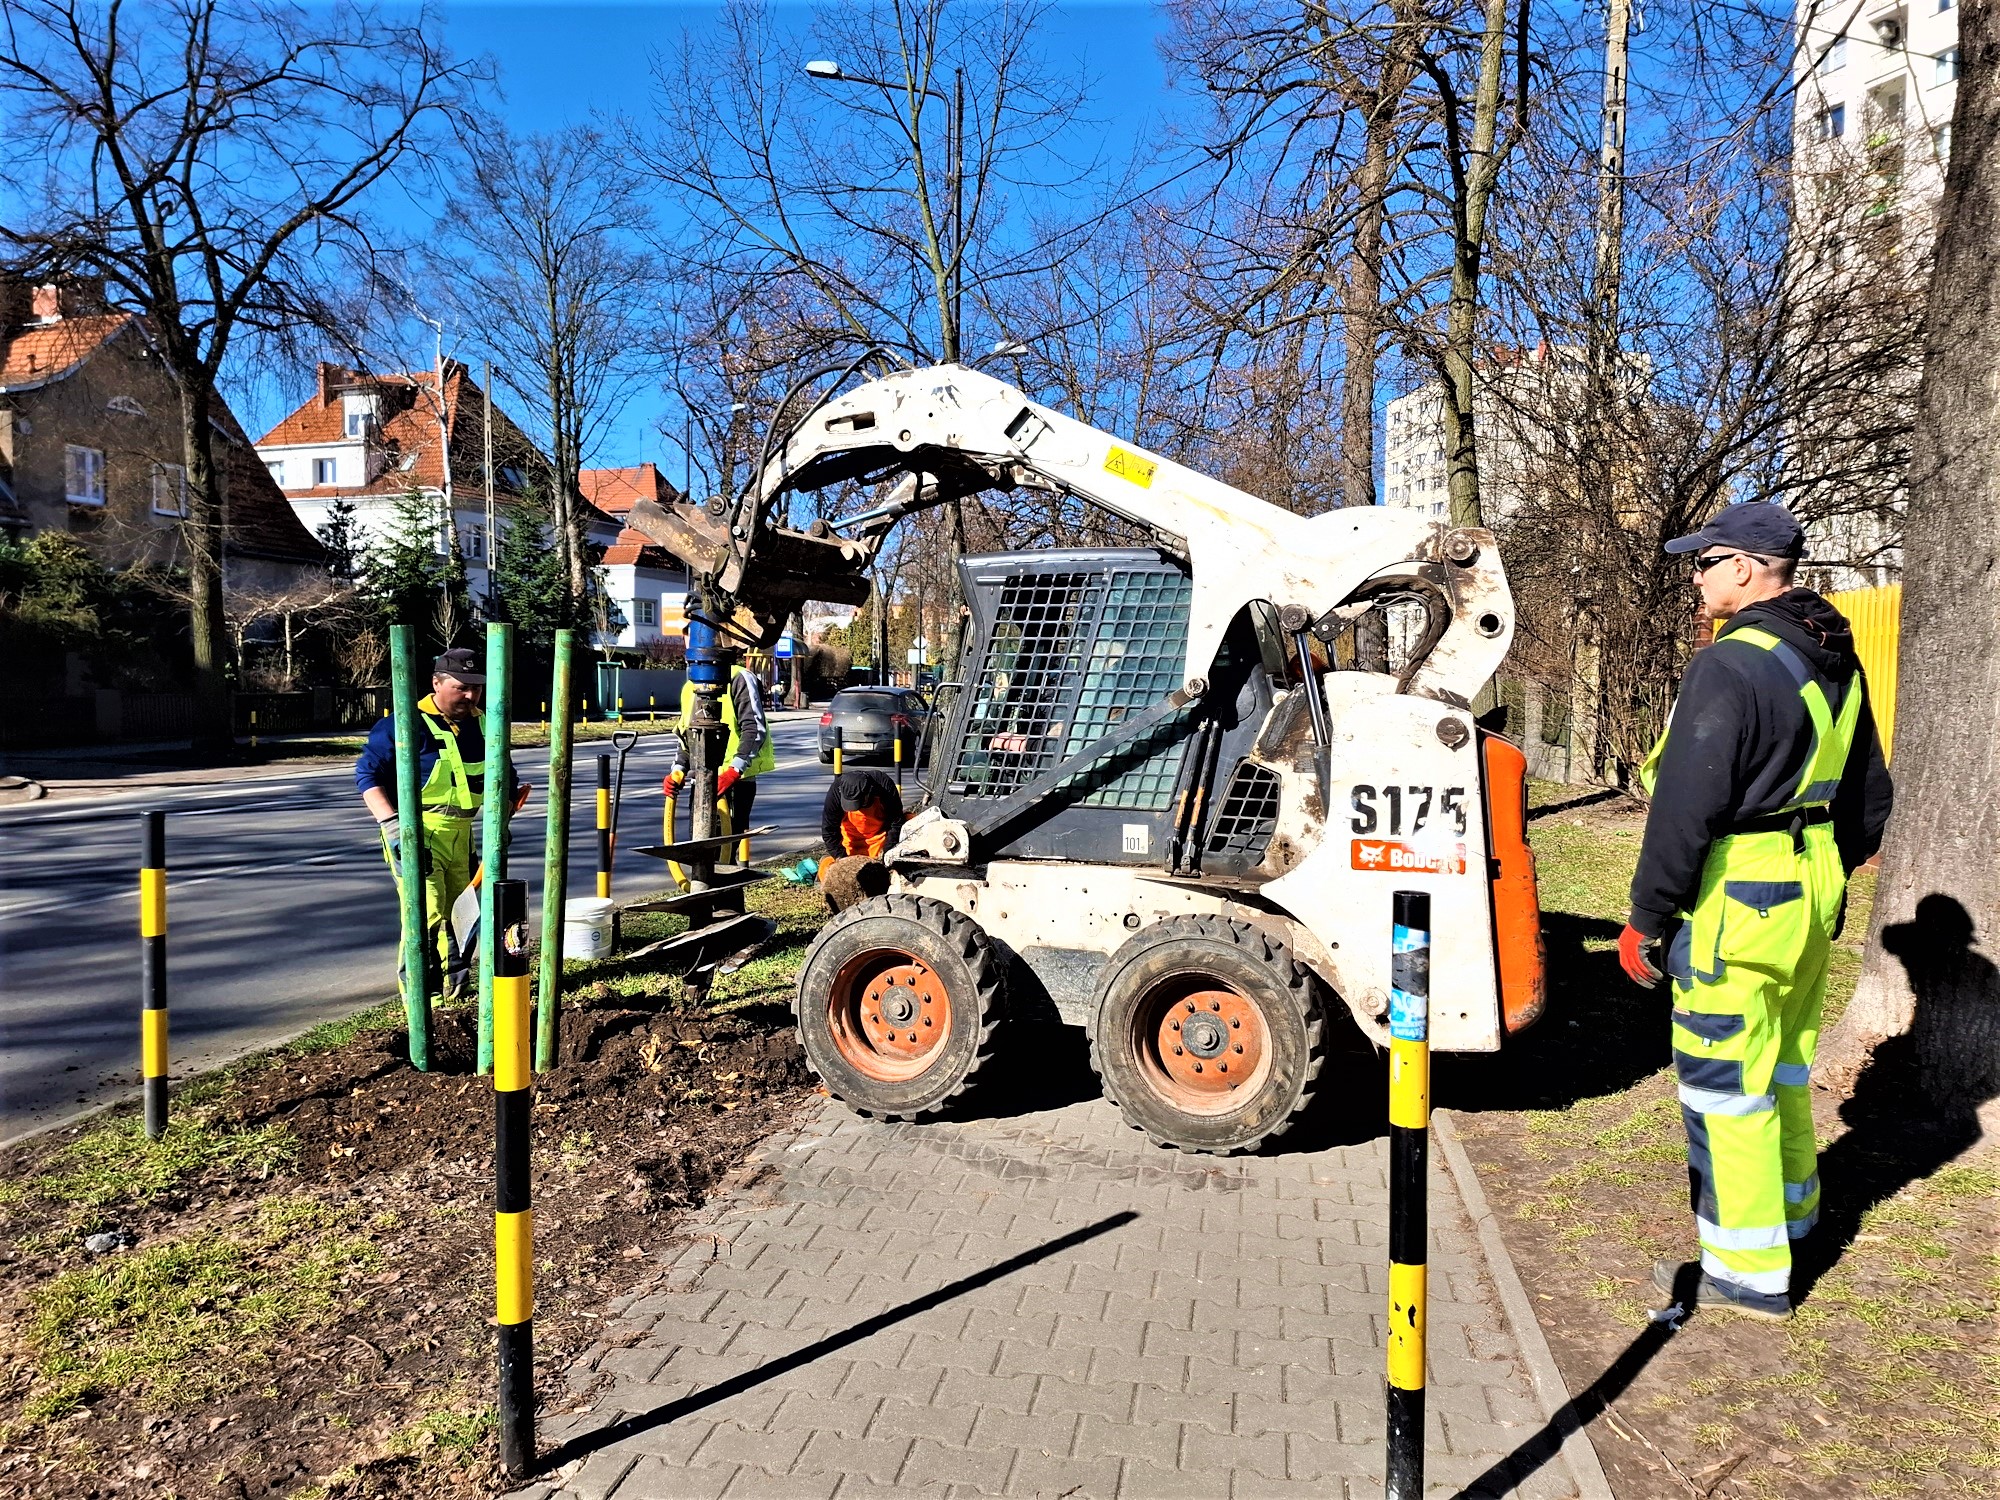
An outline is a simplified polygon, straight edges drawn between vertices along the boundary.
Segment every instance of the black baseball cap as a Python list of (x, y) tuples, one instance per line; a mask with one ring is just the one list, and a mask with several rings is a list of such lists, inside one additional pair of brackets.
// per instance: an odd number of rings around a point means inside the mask
[(447, 650), (434, 659), (433, 676), (450, 678), (468, 686), (484, 686), (487, 679), (474, 652), (468, 648), (453, 648)]
[(878, 800), (878, 789), (871, 778), (861, 771), (847, 770), (842, 773), (839, 782), (840, 806), (847, 811), (859, 811)]
[(1666, 542), (1664, 550), (1670, 554), (1694, 552), (1711, 547), (1727, 547), (1768, 557), (1798, 559), (1804, 553), (1804, 532), (1785, 505), (1775, 501), (1728, 504), (1698, 531)]

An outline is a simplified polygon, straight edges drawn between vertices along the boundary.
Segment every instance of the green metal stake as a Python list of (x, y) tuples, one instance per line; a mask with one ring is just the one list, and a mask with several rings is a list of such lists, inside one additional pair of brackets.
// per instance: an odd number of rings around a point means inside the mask
[(535, 1053), (535, 1070), (545, 1072), (555, 1065), (562, 980), (562, 943), (569, 833), (573, 724), (567, 707), (572, 704), (572, 660), (575, 648), (575, 631), (565, 629), (556, 631), (550, 701), (563, 707), (551, 718), (542, 925)]
[(505, 842), (508, 819), (512, 809), (509, 781), (511, 738), (511, 661), (513, 625), (494, 621), (487, 626), (486, 690), (483, 729), (486, 752), (482, 809), (482, 859), (478, 1042), (478, 1072), (490, 1073), (493, 1063), (493, 945), (485, 936), (496, 932), (498, 883), (506, 878)]
[(421, 816), (413, 626), (397, 625), (390, 628), (398, 822), (401, 865), (399, 886), (402, 915), (401, 962), (412, 1066), (428, 1071), (431, 1059), (429, 1032), (431, 973), (436, 961), (427, 944), (426, 895), (423, 868), (425, 848)]

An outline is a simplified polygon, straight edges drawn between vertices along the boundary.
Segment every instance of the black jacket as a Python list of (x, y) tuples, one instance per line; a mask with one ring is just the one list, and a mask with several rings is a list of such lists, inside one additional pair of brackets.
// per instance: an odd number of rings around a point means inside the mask
[[(1843, 692), (1858, 668), (1847, 620), (1810, 589), (1796, 588), (1744, 610), (1725, 625), (1716, 645), (1697, 653), (1686, 670), (1660, 764), (1631, 895), (1632, 925), (1647, 937), (1660, 937), (1676, 913), (1693, 908), (1709, 846), (1741, 822), (1779, 812), (1799, 787), (1813, 743), (1812, 725), (1796, 683), (1774, 652), (1752, 649), (1719, 649), (1732, 630), (1760, 628), (1794, 646), (1811, 666), (1838, 718)], [(1878, 851), (1893, 791), (1869, 703), (1864, 696), (1852, 746), (1832, 808), (1834, 830), (1844, 865), (1850, 871)]]
[(858, 777), (866, 782), (872, 794), (871, 800), (885, 824), (886, 847), (893, 847), (899, 840), (905, 817), (901, 795), (894, 780), (886, 772), (865, 768), (848, 768), (829, 785), (822, 809), (822, 831), (824, 847), (831, 856), (839, 859), (849, 855), (841, 835), (845, 815), (841, 800), (841, 787), (843, 779)]

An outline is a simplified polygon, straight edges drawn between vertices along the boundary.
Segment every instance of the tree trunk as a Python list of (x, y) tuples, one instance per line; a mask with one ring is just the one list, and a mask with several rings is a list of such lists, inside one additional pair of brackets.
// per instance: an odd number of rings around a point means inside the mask
[(1342, 497), (1343, 506), (1372, 506), (1376, 499), (1374, 456), (1374, 418), (1378, 345), (1381, 329), (1381, 249), (1386, 208), (1384, 197), (1388, 175), (1389, 139), (1394, 119), (1394, 104), (1378, 100), (1368, 119), (1364, 153), (1356, 185), (1360, 199), (1345, 281), (1345, 305), (1342, 312), (1344, 367), (1340, 417)]
[(1888, 828), (1863, 972), (1853, 1001), (1829, 1037), (1816, 1075), (1822, 1086), (1849, 1094), (1879, 1042), (1907, 1034), (1922, 1087), (1910, 1106), (1959, 1115), (2000, 1092), (2000, 973), (1989, 956), (2000, 942), (2000, 747), (1992, 705), (2000, 699), (2000, 430), (1993, 425), (1994, 370), (2000, 367), (2000, 280), (1992, 273), (1992, 246), (2000, 235), (2000, 33), (1992, 0), (1968, 0), (1959, 15), (1961, 71), (1933, 276), (1910, 467), (1895, 743), (1896, 809)]
[(191, 747), (199, 759), (222, 759), (233, 753), (234, 741), (227, 668), (230, 657), (230, 640), (223, 599), (224, 514), (220, 478), (214, 462), (210, 391), (200, 377), (180, 379), (183, 442), (187, 476), (189, 514), (184, 529), (188, 545), (189, 618), (194, 670), (194, 728)]
[(1496, 148), (1509, 11), (1507, 0), (1485, 0), (1480, 70), (1475, 93), (1472, 131), (1456, 213), (1457, 220), (1443, 368), (1443, 407), (1450, 516), (1453, 526), (1483, 526), (1477, 463), (1474, 407), (1477, 326), (1485, 222), (1498, 176), (1499, 160)]

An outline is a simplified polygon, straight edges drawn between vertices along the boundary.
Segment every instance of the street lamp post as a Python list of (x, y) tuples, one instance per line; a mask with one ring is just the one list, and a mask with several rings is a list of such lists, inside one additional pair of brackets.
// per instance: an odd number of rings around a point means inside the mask
[[(949, 269), (939, 311), (943, 361), (960, 363), (962, 338), (962, 300), (965, 236), (963, 192), (964, 182), (964, 120), (965, 100), (962, 68), (954, 68), (953, 93), (949, 96), (927, 85), (915, 92), (937, 100), (952, 111), (948, 120), (946, 149), (947, 197), (949, 208)], [(837, 61), (821, 59), (806, 63), (805, 72), (817, 80), (874, 86), (892, 94), (907, 88), (881, 79), (845, 72)], [(938, 255), (945, 257), (942, 245)]]

